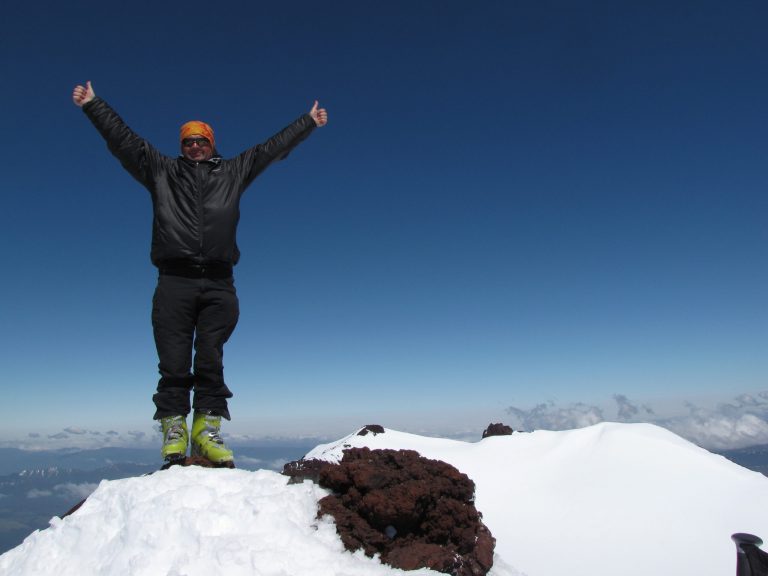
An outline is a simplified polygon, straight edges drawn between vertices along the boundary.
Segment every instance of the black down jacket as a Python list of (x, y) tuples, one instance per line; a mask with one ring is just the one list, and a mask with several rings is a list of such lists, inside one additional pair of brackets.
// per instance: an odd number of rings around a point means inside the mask
[(273, 161), (285, 158), (292, 149), (309, 135), (316, 126), (311, 116), (305, 114), (268, 140), (231, 159), (222, 159), (217, 153), (207, 162), (195, 162), (182, 157), (171, 158), (160, 153), (151, 144), (134, 133), (119, 116), (103, 99), (97, 97), (83, 106), (83, 110), (104, 138), (111, 153), (118, 158), (125, 169), (150, 192), (154, 209), (151, 257), (153, 263), (159, 267), (166, 261), (184, 260), (199, 264), (216, 263), (235, 265), (240, 255), (236, 242), (236, 230), (240, 215), (239, 208), (240, 199), (247, 186)]

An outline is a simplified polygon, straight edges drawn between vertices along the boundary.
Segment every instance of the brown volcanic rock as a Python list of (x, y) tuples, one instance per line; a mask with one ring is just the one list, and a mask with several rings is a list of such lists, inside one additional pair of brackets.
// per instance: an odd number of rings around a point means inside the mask
[(320, 470), (333, 465), (331, 463), (315, 459), (307, 460), (302, 459), (284, 464), (282, 474), (286, 476), (290, 477), (289, 484), (300, 483), (307, 479), (319, 484)]
[(491, 423), (482, 434), (482, 438), (493, 436), (511, 435), (513, 433), (513, 429), (509, 426), (505, 425), (502, 423)]
[(475, 485), (467, 476), (445, 462), (430, 460), (410, 450), (371, 450), (367, 448), (345, 449), (343, 459), (338, 465), (327, 463), (310, 465), (312, 475), (317, 475), (320, 484), (334, 492), (320, 501), (319, 516), (329, 514), (334, 517), (338, 532), (347, 550), (363, 549), (369, 557), (379, 553), (382, 561), (397, 568), (409, 570), (425, 567), (457, 576), (484, 576), (492, 566), (495, 541), (473, 503)]
[(366, 436), (369, 432), (374, 435), (382, 433), (381, 434), (385, 433), (385, 429), (380, 425), (372, 424), (374, 425), (366, 425), (356, 434), (360, 436)]

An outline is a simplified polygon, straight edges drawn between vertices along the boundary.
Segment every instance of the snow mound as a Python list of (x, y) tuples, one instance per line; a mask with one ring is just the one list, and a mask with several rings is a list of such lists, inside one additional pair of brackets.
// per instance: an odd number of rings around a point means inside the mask
[[(32, 534), (19, 546), (0, 557), (0, 574), (7, 576), (87, 576), (91, 575), (172, 576), (218, 575), (237, 576), (345, 576), (438, 575), (435, 571), (423, 570), (407, 572), (391, 568), (362, 554), (346, 552), (330, 519), (316, 520), (318, 500), (329, 493), (311, 482), (288, 485), (288, 478), (275, 472), (173, 467), (169, 470), (142, 477), (103, 482), (76, 513), (63, 519), (53, 518), (50, 528)], [(511, 568), (504, 571), (501, 564), (495, 576), (518, 576)]]
[(729, 535), (740, 531), (768, 537), (768, 478), (709, 452), (660, 427), (648, 424), (603, 423), (571, 431), (541, 431), (491, 437), (472, 443), (425, 437), (389, 430), (382, 434), (350, 435), (338, 441), (316, 447), (304, 457), (338, 462), (345, 447), (411, 449), (428, 458), (443, 460), (468, 475), (476, 484), (476, 506), (496, 540), (496, 554), (531, 576), (616, 576), (641, 576), (671, 574), (695, 574), (699, 576), (718, 576), (735, 573), (736, 551)]
[[(592, 576), (686, 574), (717, 576), (735, 573), (736, 553), (729, 535), (739, 531), (768, 536), (768, 478), (740, 467), (653, 425), (604, 423), (584, 429), (561, 432), (542, 431), (490, 437), (475, 443), (423, 437), (385, 429), (384, 433), (352, 434), (334, 443), (318, 446), (305, 457), (337, 461), (345, 447), (412, 449), (428, 458), (444, 460), (468, 475), (476, 483), (476, 505), (497, 541), (492, 576)], [(312, 483), (288, 484), (288, 478), (273, 472), (174, 467), (148, 476), (103, 482), (78, 511), (65, 519), (52, 519), (50, 528), (33, 533), (19, 546), (0, 557), (1, 575), (184, 575), (329, 576), (434, 575), (433, 570), (399, 571), (358, 553), (346, 552), (329, 519), (316, 519), (317, 503), (328, 492)]]

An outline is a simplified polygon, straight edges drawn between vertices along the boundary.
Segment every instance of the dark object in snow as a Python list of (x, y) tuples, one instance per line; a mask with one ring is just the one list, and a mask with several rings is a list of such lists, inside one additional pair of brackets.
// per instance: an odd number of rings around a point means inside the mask
[(378, 434), (385, 434), (385, 429), (380, 425), (373, 424), (375, 425), (367, 425), (362, 428), (356, 435), (365, 436), (370, 432), (375, 435)]
[(482, 435), (482, 438), (486, 438), (492, 436), (497, 436), (510, 435), (513, 433), (513, 429), (510, 427), (501, 423), (492, 423), (485, 429)]
[(283, 468), (282, 474), (290, 478), (289, 484), (293, 484), (300, 483), (307, 479), (319, 484), (320, 470), (325, 467), (334, 465), (331, 463), (319, 460), (306, 460), (303, 459), (286, 463)]
[(474, 505), (475, 484), (467, 476), (445, 462), (428, 459), (411, 450), (371, 450), (367, 448), (346, 449), (341, 463), (304, 464), (319, 477), (320, 485), (334, 492), (320, 501), (318, 516), (329, 514), (334, 517), (337, 530), (346, 548), (351, 551), (361, 549), (369, 556), (380, 555), (382, 562), (403, 570), (427, 568), (456, 576), (483, 576), (492, 568), (495, 540)]
[(759, 548), (763, 543), (762, 539), (754, 535), (743, 533), (736, 533), (731, 536), (737, 548), (737, 567), (736, 576), (768, 576), (768, 554)]
[(83, 499), (64, 514), (58, 517), (62, 519), (74, 513), (75, 512), (85, 503), (86, 499)]

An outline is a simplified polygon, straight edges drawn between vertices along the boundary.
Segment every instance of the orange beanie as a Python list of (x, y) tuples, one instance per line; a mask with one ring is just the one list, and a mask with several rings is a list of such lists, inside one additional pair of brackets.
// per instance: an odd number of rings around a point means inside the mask
[(210, 125), (201, 121), (190, 121), (181, 126), (180, 133), (180, 141), (194, 135), (199, 135), (205, 137), (210, 141), (212, 148), (215, 148), (214, 132)]

